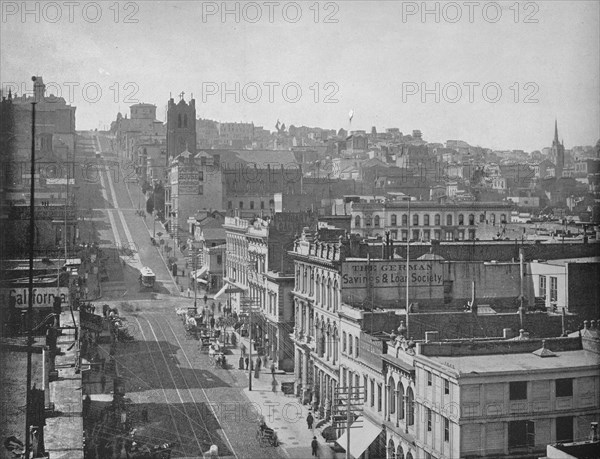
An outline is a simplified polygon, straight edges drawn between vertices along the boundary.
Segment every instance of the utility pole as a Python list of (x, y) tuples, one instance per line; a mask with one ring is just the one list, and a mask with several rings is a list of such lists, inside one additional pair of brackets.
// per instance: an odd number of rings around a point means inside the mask
[[(34, 268), (33, 264), (34, 256), (34, 249), (35, 237), (34, 239), (35, 223), (34, 208), (35, 202), (34, 198), (35, 188), (35, 136), (36, 100), (32, 101), (31, 146), (30, 192), (29, 251), (29, 278), (28, 301), (27, 324), (27, 359), (26, 382), (26, 411), (25, 434), (25, 458), (30, 458), (31, 443), (29, 430), (31, 422), (31, 405), (32, 399), (31, 395), (32, 369), (33, 323), (33, 276)], [(32, 81), (36, 82), (36, 77), (32, 77)]]
[(332, 426), (336, 431), (343, 428), (345, 429), (346, 439), (346, 443), (345, 448), (346, 452), (345, 459), (351, 459), (350, 444), (351, 429), (356, 428), (360, 428), (362, 420), (356, 420), (351, 423), (351, 418), (358, 417), (363, 410), (364, 400), (364, 392), (365, 388), (362, 386), (349, 386), (345, 387), (339, 387), (335, 389), (334, 396), (334, 405), (332, 419)]
[(408, 205), (407, 231), (406, 261), (406, 336), (408, 340), (410, 338), (409, 329), (409, 306), (410, 308), (409, 299), (409, 287), (410, 271), (409, 273), (410, 265), (410, 208), (411, 196), (409, 196)]

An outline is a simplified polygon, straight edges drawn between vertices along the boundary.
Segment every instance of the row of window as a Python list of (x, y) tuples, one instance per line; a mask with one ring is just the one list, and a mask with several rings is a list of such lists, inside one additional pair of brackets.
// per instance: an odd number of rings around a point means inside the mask
[[(450, 393), (450, 383), (448, 379), (444, 378), (442, 378), (443, 382), (443, 385), (444, 395), (449, 395)], [(427, 386), (433, 386), (433, 376), (432, 372), (428, 371), (426, 371)]]
[[(255, 209), (255, 201), (250, 201), (249, 204), (249, 209), (251, 210)], [(237, 209), (244, 209), (244, 201), (239, 201)], [(263, 210), (265, 209), (265, 203), (264, 201), (260, 201), (260, 209)], [(272, 200), (269, 200), (269, 208), (273, 208), (274, 206), (274, 200), (270, 199)], [(228, 209), (233, 209), (233, 203), (232, 201), (228, 201)]]
[[(535, 446), (535, 421), (529, 420), (524, 420), (520, 421), (510, 421), (508, 424), (508, 444), (509, 450), (516, 449), (531, 448)], [(574, 437), (573, 430), (574, 418), (571, 416), (557, 417), (555, 423), (555, 430), (556, 442), (563, 443), (572, 442)]]
[[(369, 216), (364, 217), (364, 221), (365, 227), (381, 227), (382, 219), (379, 215), (375, 215), (373, 218)], [(412, 226), (420, 226), (421, 224), (420, 214), (413, 214), (412, 219)], [(431, 226), (430, 214), (424, 214), (422, 222), (422, 226)], [(447, 214), (445, 221), (446, 226), (452, 226), (454, 222), (453, 214)], [(433, 220), (433, 226), (441, 226), (441, 214), (435, 214)], [(465, 218), (464, 214), (458, 214), (458, 226), (465, 226)], [(468, 217), (468, 226), (475, 226), (475, 215), (471, 213)], [(356, 228), (361, 227), (362, 220), (360, 215), (356, 215), (354, 222)], [(392, 213), (391, 218), (390, 226), (398, 226), (397, 215), (393, 214)], [(408, 226), (408, 215), (404, 214), (402, 217), (402, 221), (401, 226)], [(500, 214), (500, 223), (506, 223), (507, 221), (506, 214)], [(481, 224), (485, 221), (485, 215), (481, 213), (479, 219)], [(492, 223), (495, 223), (495, 214), (491, 214)]]
[[(347, 335), (344, 330), (342, 337), (342, 354), (347, 352), (350, 356), (359, 357), (359, 340), (358, 336), (354, 337), (350, 334)], [(348, 352), (347, 349), (346, 342), (347, 344), (347, 336), (348, 338)], [(354, 341), (354, 347), (352, 346)]]
[[(446, 230), (442, 232), (442, 230), (419, 230), (413, 230), (411, 236), (411, 241), (417, 241), (421, 240), (425, 242), (432, 240), (442, 240), (442, 234), (445, 241), (465, 240), (466, 235), (469, 240), (474, 240), (476, 236), (476, 232), (475, 229), (469, 229), (467, 234), (463, 228), (455, 232), (451, 230)], [(409, 231), (407, 230), (402, 230), (400, 234), (402, 241), (406, 241), (408, 237)], [(390, 237), (396, 241), (398, 238), (398, 230), (390, 230)]]
[[(509, 400), (527, 400), (527, 393), (528, 381), (514, 381), (509, 383)], [(555, 397), (569, 397), (573, 396), (573, 378), (563, 378), (555, 380)]]

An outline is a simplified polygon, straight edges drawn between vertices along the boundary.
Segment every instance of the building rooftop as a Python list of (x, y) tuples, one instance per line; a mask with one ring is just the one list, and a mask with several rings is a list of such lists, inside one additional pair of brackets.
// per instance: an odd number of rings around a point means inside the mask
[(566, 372), (571, 369), (580, 369), (588, 367), (592, 369), (597, 369), (600, 362), (598, 354), (585, 350), (577, 350), (573, 351), (554, 351), (555, 357), (544, 358), (532, 353), (511, 354), (509, 359), (506, 354), (468, 356), (444, 356), (426, 357), (442, 366), (448, 366), (454, 369), (460, 374), (467, 375), (493, 373), (507, 373), (539, 371)]

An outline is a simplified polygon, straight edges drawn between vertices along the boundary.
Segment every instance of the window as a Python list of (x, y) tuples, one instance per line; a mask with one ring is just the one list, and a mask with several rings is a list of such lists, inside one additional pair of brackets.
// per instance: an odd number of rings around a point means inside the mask
[(359, 228), (361, 225), (361, 220), (360, 216), (357, 215), (355, 218), (355, 227)]
[(347, 372), (346, 368), (343, 368), (342, 371), (342, 387), (347, 387)]
[(368, 380), (367, 376), (363, 376), (363, 380), (364, 400), (365, 404), (367, 401), (367, 394)]
[(204, 180), (203, 171), (199, 171), (199, 181), (203, 181)]
[(392, 214), (391, 217), (391, 225), (393, 226), (397, 226), (397, 216), (394, 214)]
[(470, 214), (468, 218), (469, 218), (469, 226), (474, 226), (475, 222), (475, 218), (474, 214)]
[(232, 209), (232, 201), (228, 201), (228, 209)]
[(449, 396), (450, 392), (449, 380), (445, 379), (444, 380), (444, 394)]
[(535, 443), (535, 427), (533, 421), (509, 421), (508, 430), (508, 445), (509, 449), (529, 447), (533, 447)]
[(546, 298), (547, 282), (546, 276), (540, 276), (539, 279), (539, 294), (540, 296)]
[(377, 214), (374, 218), (374, 225), (375, 227), (379, 227), (380, 225), (380, 218)]
[(243, 201), (240, 201), (239, 204), (239, 209), (243, 209), (243, 203), (244, 205)]
[(402, 233), (402, 240), (405, 241), (408, 239), (408, 231), (406, 230), (402, 230), (401, 235)]
[(379, 384), (377, 386), (377, 410), (379, 413), (382, 409), (382, 386), (383, 385)]
[(471, 229), (470, 228), (468, 232), (469, 236), (469, 240), (475, 240), (475, 230)]
[(419, 230), (413, 230), (412, 235), (412, 240), (419, 240), (420, 238), (420, 234)]
[(432, 412), (430, 408), (426, 408), (427, 427), (427, 431), (430, 432), (432, 431)]
[(449, 213), (446, 217), (446, 225), (448, 226), (452, 226), (453, 222), (453, 216), (450, 214)]
[(262, 202), (261, 200), (260, 209), (264, 209), (265, 208), (265, 204), (263, 200)]
[(482, 223), (486, 222), (485, 221), (485, 216), (484, 214), (480, 214), (479, 218), (479, 222)]
[(550, 276), (550, 301), (553, 302), (557, 301), (557, 277), (553, 276)]
[(568, 416), (566, 417), (560, 417), (556, 418), (556, 441), (565, 443), (569, 442), (573, 442), (573, 416)]
[(220, 264), (218, 265), (222, 264), (222, 255), (217, 255), (217, 264)]
[(573, 382), (572, 378), (565, 378), (563, 379), (558, 379), (555, 381), (555, 385), (556, 397), (569, 397), (573, 395)]
[(371, 394), (370, 401), (370, 406), (373, 407), (374, 407), (375, 401), (375, 389), (374, 380), (371, 380), (370, 383), (370, 396)]
[(430, 230), (424, 230), (423, 233), (423, 240), (426, 242), (430, 241), (431, 237), (431, 233)]
[(527, 399), (527, 381), (515, 381), (509, 383), (509, 400), (523, 400)]
[(372, 218), (370, 216), (366, 216), (368, 217), (365, 217), (365, 226), (370, 227), (372, 224)]
[(391, 238), (395, 240), (398, 238), (398, 231), (396, 230), (392, 230), (391, 233)]
[(424, 214), (424, 218), (423, 225), (425, 226), (429, 226), (430, 224), (430, 217), (427, 213), (425, 216)]
[(250, 209), (254, 209), (254, 201), (250, 201)]
[(427, 386), (432, 386), (432, 373), (430, 371), (426, 371), (427, 377)]
[(449, 419), (444, 417), (444, 440), (445, 442), (449, 442), (450, 436), (450, 424)]
[(355, 354), (357, 358), (359, 355), (359, 346), (358, 337), (355, 337)]
[(441, 231), (439, 230), (434, 230), (434, 240), (441, 240)]
[(461, 230), (458, 231), (459, 240), (461, 240), (461, 241), (465, 239), (465, 231), (461, 229)]
[(434, 218), (434, 224), (435, 226), (439, 226), (441, 223), (441, 218), (440, 214), (436, 214)]
[(458, 225), (462, 226), (463, 224), (464, 226), (464, 216), (463, 214), (459, 214), (458, 219)]
[(402, 214), (402, 226), (407, 226), (408, 224), (408, 217), (405, 213), (403, 216)]
[(349, 334), (348, 336), (350, 337), (348, 338), (349, 344), (349, 351), (348, 351), (351, 356), (353, 353), (353, 339), (352, 335)]
[(203, 185), (198, 185), (198, 193), (199, 195), (203, 195)]
[(445, 234), (445, 240), (448, 241), (452, 241), (454, 240), (453, 233), (452, 231), (446, 231)]
[(342, 337), (342, 352), (346, 353), (346, 332), (343, 332)]
[(413, 217), (413, 226), (418, 226), (419, 224), (419, 216), (418, 214), (414, 214)]

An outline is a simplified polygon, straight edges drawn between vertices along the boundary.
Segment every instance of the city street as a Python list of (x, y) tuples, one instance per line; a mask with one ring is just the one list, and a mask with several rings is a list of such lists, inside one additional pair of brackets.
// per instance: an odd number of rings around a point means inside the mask
[[(178, 285), (166, 266), (166, 256), (160, 246), (152, 246), (150, 238), (153, 231), (151, 217), (137, 215), (138, 203), (144, 208), (144, 200), (137, 184), (123, 182), (123, 173), (117, 174), (117, 156), (109, 154), (108, 139), (93, 136), (93, 152), (102, 151), (102, 159), (98, 159), (97, 181), (83, 181), (79, 190), (80, 208), (87, 217), (82, 226), (82, 237), (85, 242), (97, 242), (107, 258), (106, 271), (108, 279), (101, 283), (101, 298), (95, 305), (107, 304), (119, 310), (136, 340), (118, 344), (115, 358), (119, 375), (124, 378), (126, 398), (130, 401), (129, 408), (137, 442), (149, 444), (174, 443), (173, 457), (197, 457), (214, 445), (218, 445), (220, 457), (256, 458), (305, 457), (310, 456), (309, 439), (298, 452), (299, 443), (291, 431), (287, 437), (281, 437), (282, 447), (261, 446), (256, 438), (257, 420), (261, 415), (282, 421), (269, 395), (251, 403), (244, 390), (248, 386), (247, 372), (236, 369), (239, 355), (228, 354), (229, 370), (212, 367), (206, 350), (200, 351), (199, 341), (186, 338), (182, 322), (175, 312), (177, 308), (193, 306), (193, 299), (182, 296)], [(141, 290), (138, 279), (141, 266), (148, 266), (155, 272), (157, 281), (153, 291)], [(110, 396), (101, 394), (99, 386), (92, 393), (92, 399), (99, 402), (110, 401)], [(303, 421), (305, 414), (299, 406), (287, 411), (295, 413), (293, 421)], [(198, 294), (198, 308), (204, 307), (203, 292)], [(146, 407), (149, 421), (143, 423), (141, 412)], [(95, 154), (80, 158), (87, 162), (95, 161)], [(179, 281), (187, 290), (187, 276), (180, 277)], [(158, 221), (156, 227), (157, 234), (165, 231)], [(296, 405), (295, 399), (288, 398), (290, 405)], [(296, 449), (291, 455), (284, 448)], [(299, 430), (305, 422), (296, 422)], [(272, 375), (264, 374), (265, 381)], [(309, 438), (309, 431), (302, 434)]]

